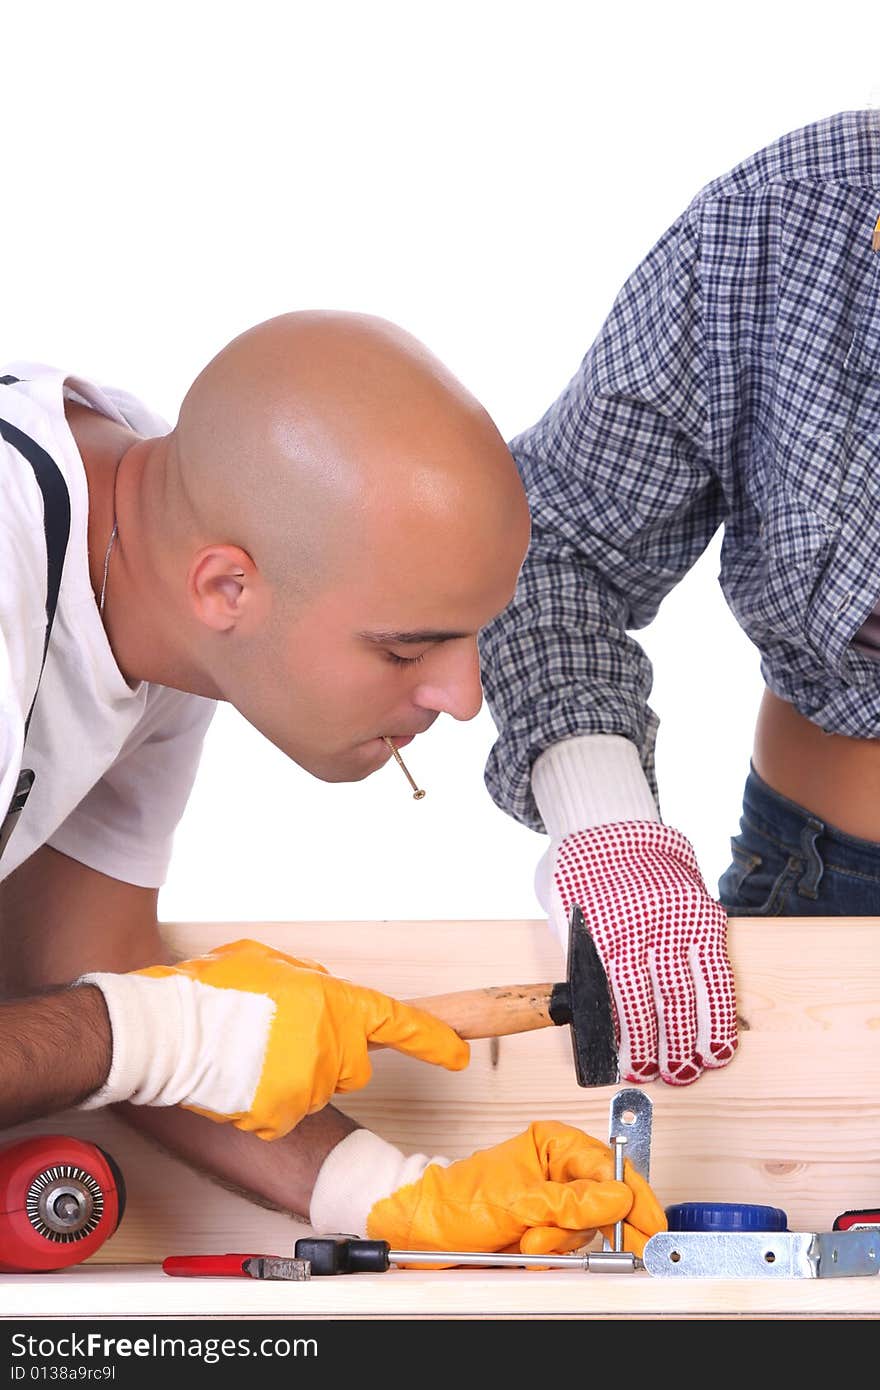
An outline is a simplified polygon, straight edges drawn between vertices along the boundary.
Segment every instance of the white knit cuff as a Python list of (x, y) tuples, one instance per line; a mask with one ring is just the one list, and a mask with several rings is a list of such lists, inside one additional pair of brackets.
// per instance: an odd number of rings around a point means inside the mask
[(319, 1170), (311, 1198), (309, 1219), (312, 1229), (318, 1234), (347, 1234), (360, 1237), (367, 1235), (367, 1216), (375, 1204), (405, 1186), (419, 1180), (430, 1163), (447, 1167), (452, 1160), (442, 1157), (429, 1158), (422, 1154), (405, 1155), (395, 1147), (367, 1129), (357, 1129), (332, 1149)]
[(640, 760), (638, 750), (630, 740), (616, 735), (585, 735), (561, 741), (543, 751), (534, 764), (531, 778), (532, 790), (548, 835), (556, 842), (573, 832), (616, 821), (643, 820), (660, 821), (660, 815)]
[[(76, 981), (76, 985), (93, 985), (102, 991), (109, 1017), (112, 1037), (112, 1059), (109, 1074), (103, 1086), (81, 1104), (79, 1108), (90, 1109), (130, 1099), (143, 1089), (144, 1079), (157, 1064), (162, 1068), (163, 1054), (173, 1054), (180, 1049), (173, 1045), (179, 1034), (181, 1021), (173, 1010), (166, 1014), (163, 1027), (157, 1028), (149, 998), (143, 991), (141, 980), (128, 975), (103, 972), (83, 975)], [(170, 997), (162, 1001), (167, 1005), (173, 1002)]]
[(271, 997), (233, 989), (210, 986), (181, 975), (154, 976), (104, 973), (85, 974), (75, 983), (94, 985), (103, 992), (112, 1031), (112, 1063), (105, 1084), (79, 1107), (89, 1109), (128, 1100), (133, 1104), (172, 1105), (184, 1103), (227, 1116), (249, 1112), (261, 1077), (268, 1032), (276, 1005)]

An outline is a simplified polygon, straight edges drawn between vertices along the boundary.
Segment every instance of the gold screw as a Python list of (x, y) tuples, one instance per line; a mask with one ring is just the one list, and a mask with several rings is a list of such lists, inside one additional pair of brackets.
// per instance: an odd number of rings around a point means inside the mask
[(418, 800), (423, 799), (426, 793), (424, 789), (419, 789), (405, 765), (399, 752), (391, 739), (386, 736), (382, 736), (383, 740), (388, 746), (397, 762), (403, 771), (413, 790), (413, 799)]

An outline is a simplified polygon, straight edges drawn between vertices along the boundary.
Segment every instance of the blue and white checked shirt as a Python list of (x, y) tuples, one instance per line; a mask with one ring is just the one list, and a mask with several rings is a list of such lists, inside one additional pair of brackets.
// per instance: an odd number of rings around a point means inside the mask
[(770, 688), (827, 731), (880, 738), (880, 664), (851, 642), (880, 596), (880, 255), (872, 252), (872, 233), (880, 211), (880, 112), (843, 112), (787, 135), (703, 188), (625, 284), (576, 375), (540, 421), (510, 444), (530, 499), (534, 535), (513, 603), (480, 635), (485, 693), (499, 733), (486, 766), (486, 785), (497, 804), (536, 831), (544, 830), (530, 787), (530, 768), (542, 749), (582, 734), (619, 734), (635, 742), (655, 795), (653, 756), (657, 720), (647, 703), (652, 681), (651, 663), (629, 632), (652, 622), (660, 603), (723, 526), (720, 584), (732, 612), (761, 655), (761, 672)]

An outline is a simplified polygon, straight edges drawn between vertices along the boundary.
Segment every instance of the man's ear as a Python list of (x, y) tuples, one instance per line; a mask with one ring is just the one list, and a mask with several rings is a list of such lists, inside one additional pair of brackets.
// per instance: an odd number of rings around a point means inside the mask
[(249, 627), (268, 611), (268, 590), (262, 575), (248, 553), (237, 546), (220, 544), (205, 547), (196, 554), (191, 563), (187, 578), (187, 592), (195, 616), (207, 627), (217, 632), (228, 632), (245, 622)]

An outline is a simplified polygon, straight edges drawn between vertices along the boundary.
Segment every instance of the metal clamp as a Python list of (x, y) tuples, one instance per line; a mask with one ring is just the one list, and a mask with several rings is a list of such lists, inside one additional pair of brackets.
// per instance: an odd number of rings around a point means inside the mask
[[(625, 1158), (629, 1158), (631, 1165), (645, 1180), (649, 1182), (653, 1106), (651, 1100), (644, 1091), (637, 1088), (628, 1088), (615, 1092), (610, 1104), (609, 1141), (614, 1151), (614, 1177), (623, 1182)], [(623, 1249), (623, 1220), (613, 1226), (613, 1239), (604, 1238), (602, 1251), (590, 1252), (588, 1267), (617, 1272), (632, 1272), (644, 1268), (643, 1259)]]
[(648, 1239), (643, 1256), (644, 1268), (653, 1276), (682, 1278), (767, 1279), (817, 1278), (876, 1275), (880, 1269), (880, 1231), (792, 1232), (660, 1232)]

